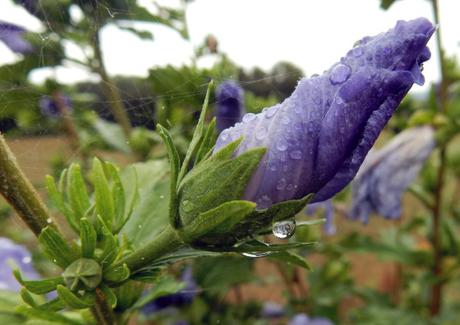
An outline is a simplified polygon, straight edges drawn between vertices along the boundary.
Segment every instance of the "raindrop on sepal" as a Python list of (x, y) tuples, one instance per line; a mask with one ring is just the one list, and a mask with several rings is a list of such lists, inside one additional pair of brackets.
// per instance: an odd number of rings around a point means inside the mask
[[(267, 251), (255, 251), (253, 252), (242, 252), (241, 255), (246, 257), (255, 258), (264, 257), (269, 255), (273, 252)], [(261, 242), (257, 242), (258, 246), (263, 246), (261, 245), (268, 247), (269, 245), (265, 243)]]
[(296, 223), (295, 220), (287, 220), (285, 221), (275, 222), (272, 227), (272, 229), (273, 235), (280, 239), (286, 239), (292, 237), (295, 232), (296, 227)]

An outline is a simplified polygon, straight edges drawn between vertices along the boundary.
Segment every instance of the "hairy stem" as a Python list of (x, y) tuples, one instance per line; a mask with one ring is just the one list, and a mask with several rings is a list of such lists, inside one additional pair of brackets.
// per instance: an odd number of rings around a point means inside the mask
[(19, 216), (34, 233), (37, 237), (41, 233), (42, 229), (51, 224), (52, 220), (51, 216), (38, 194), (19, 166), (13, 153), (12, 153), (3, 136), (0, 133), (0, 191), (3, 196), (15, 210)]
[(95, 292), (96, 294), (96, 304), (92, 310), (93, 314), (100, 325), (111, 325), (115, 324), (115, 318), (112, 309), (109, 305), (105, 296), (101, 289), (97, 288)]
[[(431, 295), (430, 312), (431, 316), (435, 316), (440, 313), (442, 306), (442, 295), (443, 283), (440, 279), (443, 273), (442, 266), (442, 262), (443, 258), (441, 250), (441, 234), (442, 216), (443, 194), (443, 190), (445, 174), (446, 156), (446, 145), (444, 144), (440, 147), (439, 154), (439, 166), (437, 174), (437, 182), (434, 197), (435, 197), (432, 215), (433, 215), (433, 230), (432, 240), (434, 260), (433, 261), (432, 274), (436, 280), (431, 289)], [(441, 77), (439, 97), (439, 108), (440, 112), (445, 112), (446, 108), (448, 82), (447, 84), (444, 55), (444, 51), (442, 45), (440, 24), (438, 0), (431, 0), (435, 22), (438, 27), (437, 35), (436, 36), (437, 46), (440, 62)]]

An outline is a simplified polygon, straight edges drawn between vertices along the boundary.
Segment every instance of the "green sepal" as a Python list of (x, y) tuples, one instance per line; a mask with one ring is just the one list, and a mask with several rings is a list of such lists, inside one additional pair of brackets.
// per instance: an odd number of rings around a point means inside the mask
[(101, 283), (102, 277), (102, 269), (99, 263), (94, 260), (85, 258), (80, 258), (67, 267), (63, 273), (63, 278), (66, 285), (69, 289), (73, 291), (82, 290), (91, 290), (97, 287)]
[(297, 254), (287, 251), (278, 251), (280, 252), (276, 252), (269, 255), (268, 258), (271, 259), (279, 261), (293, 265), (299, 266), (310, 271), (312, 270), (312, 267), (305, 258)]
[[(68, 205), (64, 200), (62, 193), (58, 189), (55, 182), (54, 178), (50, 175), (46, 175), (45, 179), (45, 183), (49, 197), (58, 210), (63, 214), (71, 227), (74, 231), (78, 232), (78, 223), (73, 212)], [(62, 174), (66, 174), (64, 171)]]
[(78, 225), (80, 220), (85, 214), (90, 205), (90, 203), (85, 182), (82, 176), (80, 166), (77, 164), (72, 164), (69, 168), (67, 174), (67, 197), (69, 201), (77, 223)]
[(196, 164), (197, 164), (204, 159), (213, 147), (215, 143), (216, 139), (216, 133), (215, 129), (216, 125), (216, 118), (214, 117), (209, 124), (196, 156), (195, 163)]
[(93, 225), (89, 222), (87, 218), (82, 218), (80, 221), (80, 229), (81, 251), (81, 256), (85, 258), (93, 258), (96, 247), (97, 241), (97, 234), (95, 229)]
[(116, 307), (117, 303), (117, 298), (113, 290), (106, 285), (102, 284), (100, 287), (101, 290), (104, 294), (107, 302), (112, 309)]
[(64, 303), (62, 302), (60, 298), (56, 298), (42, 304), (37, 303), (27, 289), (23, 288), (22, 288), (20, 292), (20, 295), (23, 301), (28, 305), (35, 309), (40, 310), (44, 310), (53, 312), (54, 311), (59, 311), (66, 307)]
[(189, 165), (192, 158), (196, 153), (203, 138), (205, 131), (205, 118), (207, 114), (208, 105), (212, 87), (213, 87), (213, 80), (211, 80), (208, 86), (205, 98), (199, 119), (196, 126), (192, 139), (186, 153), (185, 157), (178, 176), (178, 184), (183, 179), (189, 168)]
[(108, 270), (103, 272), (103, 279), (108, 282), (111, 283), (119, 283), (123, 282), (128, 279), (130, 275), (130, 271), (126, 264), (122, 264), (124, 265), (117, 266), (113, 268), (107, 269)]
[(112, 187), (111, 191), (114, 204), (114, 219), (113, 228), (117, 229), (121, 227), (125, 222), (125, 217), (126, 201), (124, 188), (120, 178), (119, 171), (116, 166), (111, 163), (106, 162), (105, 165), (112, 181)]
[(75, 309), (85, 309), (90, 307), (94, 305), (94, 295), (86, 293), (82, 297), (76, 294), (66, 287), (61, 285), (57, 285), (57, 291), (58, 295), (62, 302), (69, 307)]
[(13, 273), (17, 281), (30, 292), (39, 295), (48, 293), (52, 291), (56, 290), (56, 286), (60, 284), (64, 284), (64, 281), (62, 277), (58, 277), (41, 280), (24, 280), (21, 275), (19, 269), (14, 269)]
[(20, 306), (15, 310), (19, 313), (33, 319), (37, 319), (47, 321), (54, 324), (78, 325), (83, 325), (83, 323), (65, 316), (60, 313), (52, 312), (48, 310), (44, 310), (32, 308), (24, 306)]
[(181, 226), (181, 222), (177, 207), (177, 186), (178, 178), (181, 166), (180, 159), (178, 152), (168, 131), (163, 127), (159, 124), (157, 124), (157, 128), (158, 132), (162, 139), (167, 149), (170, 165), (170, 191), (169, 214), (169, 221), (171, 226), (175, 229), (179, 229)]
[(278, 203), (273, 205), (269, 208), (260, 210), (255, 210), (244, 220), (236, 226), (232, 235), (234, 236), (237, 241), (251, 236), (260, 232), (269, 227), (275, 222), (293, 218), (298, 212), (302, 211), (311, 199), (314, 194), (310, 194), (299, 200), (291, 200)]
[(106, 176), (102, 162), (98, 159), (96, 157), (93, 161), (92, 173), (94, 188), (95, 188), (94, 193), (95, 197), (96, 211), (97, 214), (102, 217), (107, 228), (111, 229), (114, 221), (115, 215), (115, 207), (114, 202), (110, 188), (109, 183)]
[(20, 291), (20, 295), (23, 301), (28, 305), (34, 308), (38, 308), (39, 306), (39, 305), (31, 295), (27, 289), (23, 288)]
[(234, 242), (228, 243), (222, 242), (221, 240), (224, 235), (232, 231), (236, 224), (237, 224), (251, 213), (255, 209), (256, 205), (255, 203), (248, 201), (228, 201), (215, 208), (200, 214), (188, 225), (182, 229), (181, 236), (185, 241), (193, 245), (194, 242), (198, 242), (202, 244), (208, 242), (212, 244), (217, 242), (221, 245), (227, 246), (235, 244)]
[(133, 306), (139, 299), (144, 291), (145, 286), (143, 283), (136, 281), (128, 281), (113, 289), (116, 295), (117, 299), (117, 311), (122, 312), (127, 310)]
[(252, 175), (266, 151), (266, 148), (256, 148), (245, 152), (235, 158), (220, 160), (211, 158), (202, 162), (188, 174), (182, 183), (179, 193), (180, 200), (179, 209), (182, 222), (185, 226), (191, 223), (199, 214), (215, 208), (224, 203), (230, 201), (239, 200), (243, 195), (249, 181)]
[(51, 226), (46, 226), (42, 231), (39, 236), (39, 242), (45, 254), (57, 265), (63, 268), (65, 268), (78, 258), (78, 254), (70, 247), (65, 239), (57, 232), (55, 228)]
[(101, 217), (98, 214), (98, 219), (101, 226), (100, 229), (102, 237), (102, 241), (103, 247), (102, 252), (97, 258), (101, 265), (104, 267), (111, 264), (115, 261), (118, 256), (119, 249), (117, 239), (107, 227)]

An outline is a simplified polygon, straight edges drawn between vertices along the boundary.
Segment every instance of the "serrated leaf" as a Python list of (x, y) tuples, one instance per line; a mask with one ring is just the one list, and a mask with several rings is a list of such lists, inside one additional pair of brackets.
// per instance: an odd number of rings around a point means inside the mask
[(93, 225), (89, 222), (87, 218), (82, 218), (80, 221), (80, 229), (81, 251), (81, 256), (85, 258), (93, 258), (96, 247), (97, 241), (97, 234), (95, 229)]
[(171, 225), (174, 229), (180, 228), (181, 222), (179, 214), (177, 210), (177, 186), (178, 178), (181, 166), (180, 159), (178, 152), (168, 131), (159, 124), (158, 123), (157, 128), (159, 133), (162, 138), (165, 145), (167, 149), (170, 165), (170, 190), (169, 217), (169, 221)]
[(94, 297), (89, 295), (83, 296), (82, 297), (78, 296), (69, 289), (66, 287), (58, 284), (57, 288), (57, 292), (59, 297), (62, 301), (65, 304), (69, 307), (75, 309), (85, 309), (90, 307), (94, 305)]
[(56, 207), (64, 216), (74, 231), (78, 232), (78, 223), (73, 212), (64, 200), (63, 195), (59, 192), (53, 177), (49, 175), (46, 175), (45, 182), (48, 194), (51, 200)]
[(211, 80), (208, 86), (205, 98), (199, 119), (195, 128), (195, 130), (182, 165), (179, 173), (178, 180), (179, 185), (184, 177), (189, 167), (190, 162), (192, 158), (197, 152), (199, 143), (201, 142), (205, 132), (204, 125), (206, 115), (210, 96), (211, 90), (213, 86), (213, 81)]
[(107, 228), (111, 229), (114, 221), (115, 213), (115, 208), (113, 199), (107, 178), (106, 177), (101, 161), (96, 158), (93, 161), (93, 177), (95, 201), (96, 211), (97, 215), (101, 216)]
[(83, 218), (90, 205), (89, 197), (87, 192), (86, 185), (81, 173), (81, 167), (77, 164), (72, 164), (69, 168), (67, 175), (67, 196), (74, 214), (77, 224), (79, 224), (80, 219)]
[(18, 282), (23, 286), (29, 291), (37, 295), (44, 294), (48, 293), (55, 290), (57, 285), (64, 283), (62, 277), (58, 277), (41, 280), (24, 280), (21, 275), (19, 269), (14, 269), (13, 273)]
[(66, 240), (56, 231), (54, 227), (48, 226), (44, 228), (39, 236), (39, 242), (44, 252), (54, 263), (63, 268), (65, 268), (79, 257), (68, 244)]

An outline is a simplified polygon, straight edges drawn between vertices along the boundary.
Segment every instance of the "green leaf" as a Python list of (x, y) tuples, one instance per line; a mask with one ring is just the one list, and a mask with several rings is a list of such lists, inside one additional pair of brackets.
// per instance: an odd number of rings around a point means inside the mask
[(229, 201), (231, 202), (226, 202), (215, 208), (200, 214), (188, 225), (183, 230), (183, 234), (186, 239), (191, 242), (198, 239), (202, 242), (206, 242), (208, 238), (213, 238), (213, 242), (220, 239), (223, 234), (230, 232), (235, 226), (255, 209), (256, 205), (255, 203), (248, 201)]
[(87, 218), (82, 218), (80, 221), (80, 229), (81, 251), (81, 256), (87, 258), (93, 258), (96, 247), (97, 239), (97, 235), (96, 231), (93, 226), (88, 220)]
[[(157, 160), (143, 163), (137, 163), (132, 165), (124, 170), (121, 175), (122, 181), (128, 197), (132, 197), (133, 193), (138, 192), (139, 200), (134, 209), (131, 217), (121, 231), (130, 241), (132, 245), (136, 248), (143, 246), (149, 240), (161, 232), (168, 223), (169, 195), (169, 173), (168, 162), (165, 160)], [(137, 175), (137, 182), (135, 177), (132, 175)]]
[(190, 162), (192, 158), (197, 152), (199, 143), (201, 142), (204, 135), (204, 125), (211, 91), (213, 84), (212, 79), (208, 86), (205, 98), (199, 119), (196, 126), (193, 136), (182, 165), (178, 178), (179, 185), (181, 181), (185, 175), (188, 170)]
[(22, 288), (20, 292), (21, 297), (24, 302), (28, 305), (34, 308), (37, 308), (39, 304), (37, 303), (28, 291), (24, 288)]
[(178, 152), (168, 131), (159, 124), (157, 126), (158, 131), (164, 142), (167, 149), (169, 159), (170, 163), (170, 190), (169, 217), (169, 221), (171, 225), (174, 229), (180, 228), (181, 224), (180, 218), (177, 207), (177, 183), (181, 165), (180, 162), (180, 158)]
[(115, 214), (115, 209), (114, 202), (109, 185), (108, 181), (106, 177), (102, 163), (99, 159), (95, 158), (93, 161), (93, 181), (95, 189), (94, 193), (95, 197), (96, 213), (101, 217), (108, 229), (111, 229), (114, 220)]
[(67, 175), (67, 196), (74, 214), (77, 224), (79, 223), (80, 219), (84, 216), (90, 205), (89, 197), (87, 191), (86, 187), (85, 182), (82, 176), (80, 166), (77, 164), (72, 164), (69, 168)]
[(42, 280), (23, 280), (19, 270), (15, 269), (13, 273), (18, 282), (23, 286), (29, 291), (37, 295), (49, 293), (50, 292), (56, 290), (56, 286), (64, 283), (63, 278), (61, 277), (50, 278)]
[(203, 160), (213, 147), (216, 140), (216, 133), (215, 129), (216, 123), (216, 118), (213, 118), (209, 124), (204, 137), (201, 143), (195, 159), (195, 165), (199, 163), (199, 162)]
[(267, 258), (283, 262), (290, 264), (299, 266), (306, 269), (310, 271), (313, 270), (311, 266), (304, 257), (288, 251), (281, 251), (283, 252), (278, 252), (270, 254)]
[(23, 306), (19, 306), (16, 310), (20, 313), (30, 318), (44, 320), (54, 324), (55, 323), (59, 324), (74, 325), (83, 325), (83, 323), (65, 316), (59, 313), (51, 312), (48, 310), (41, 310)]
[(170, 277), (163, 277), (160, 281), (153, 289), (140, 299), (136, 303), (131, 309), (139, 309), (153, 300), (158, 298), (176, 293), (185, 287), (185, 283), (178, 281)]
[[(59, 191), (56, 185), (54, 178), (50, 175), (46, 175), (45, 182), (48, 194), (51, 200), (56, 207), (65, 217), (71, 227), (74, 231), (78, 232), (78, 222), (73, 212), (64, 200), (63, 195)], [(65, 174), (64, 172), (61, 174)]]
[(243, 195), (249, 181), (252, 175), (266, 151), (266, 148), (256, 148), (247, 151), (235, 158), (221, 161), (216, 161), (211, 158), (202, 162), (198, 168), (194, 169), (185, 177), (183, 182), (179, 191), (180, 203), (179, 209), (183, 224), (187, 225), (196, 218), (199, 214), (212, 209), (226, 202), (240, 199)]
[(70, 247), (65, 239), (51, 226), (47, 226), (47, 227), (43, 229), (38, 239), (44, 252), (54, 263), (63, 268), (65, 268), (79, 257), (74, 250)]
[(104, 163), (107, 169), (112, 181), (112, 196), (113, 198), (115, 211), (114, 212), (115, 218), (114, 223), (116, 228), (120, 228), (124, 224), (126, 204), (125, 194), (122, 182), (121, 181), (118, 169), (113, 164), (109, 163)]
[(94, 296), (90, 295), (82, 296), (78, 296), (69, 289), (66, 287), (58, 284), (57, 288), (57, 292), (60, 299), (69, 307), (75, 309), (85, 309), (90, 307), (94, 305)]
[(125, 30), (130, 32), (136, 35), (140, 38), (144, 40), (153, 40), (153, 35), (150, 31), (144, 30), (139, 30), (135, 28), (132, 27), (118, 26), (121, 30)]
[(126, 141), (126, 138), (121, 127), (117, 123), (113, 123), (105, 121), (101, 118), (95, 117), (92, 122), (92, 125), (96, 131), (106, 144), (115, 149), (123, 152), (128, 154), (132, 153), (129, 145)]
[(98, 260), (103, 267), (112, 264), (116, 259), (118, 255), (118, 243), (116, 238), (111, 232), (105, 225), (99, 217), (101, 224), (101, 228), (103, 248), (101, 255), (98, 258)]

